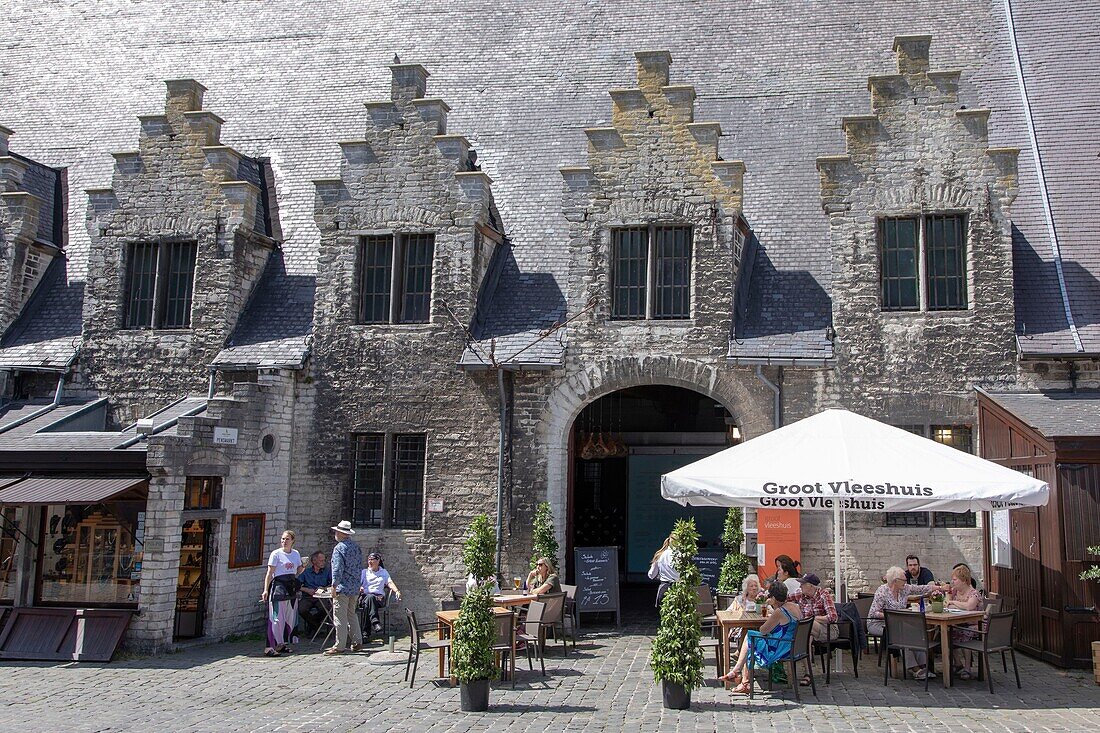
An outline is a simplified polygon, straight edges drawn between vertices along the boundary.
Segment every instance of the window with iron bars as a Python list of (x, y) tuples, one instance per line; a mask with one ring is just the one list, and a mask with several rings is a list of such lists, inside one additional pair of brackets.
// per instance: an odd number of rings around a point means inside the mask
[(968, 309), (966, 224), (964, 216), (955, 214), (930, 215), (914, 217), (885, 217), (879, 220), (881, 308), (885, 311), (911, 311), (964, 310)]
[(354, 456), (351, 483), (351, 498), (353, 523), (365, 527), (420, 529), (422, 525), (424, 482), (426, 458), (426, 434), (398, 434), (368, 433), (352, 435)]
[[(938, 528), (976, 528), (976, 514), (972, 512), (957, 513), (951, 512), (887, 512), (885, 516), (885, 527), (925, 527), (932, 526)], [(968, 453), (972, 452), (972, 432), (970, 426), (914, 425), (899, 425), (898, 427), (912, 433), (923, 436)]]
[(429, 321), (430, 313), (434, 251), (434, 233), (399, 233), (361, 237), (359, 257), (359, 296), (357, 322), (363, 324), (386, 323), (425, 323)]
[(670, 319), (687, 319), (692, 315), (690, 306), (692, 249), (692, 228), (687, 226), (648, 225), (644, 226), (617, 228), (611, 231), (612, 264), (611, 279), (612, 301), (612, 318), (617, 320)]
[(191, 310), (197, 251), (197, 244), (192, 241), (178, 242), (135, 242), (128, 247), (126, 265), (126, 306), (123, 324), (125, 329), (187, 329), (191, 323)]

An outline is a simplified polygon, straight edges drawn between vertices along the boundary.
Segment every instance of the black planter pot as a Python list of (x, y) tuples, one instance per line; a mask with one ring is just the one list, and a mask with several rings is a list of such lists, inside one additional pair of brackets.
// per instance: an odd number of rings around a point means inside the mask
[(466, 683), (460, 683), (461, 710), (467, 712), (482, 712), (488, 709), (490, 682), (487, 680), (477, 680)]
[(690, 707), (691, 692), (678, 684), (666, 681), (662, 681), (663, 704), (666, 709), (679, 710), (684, 710)]

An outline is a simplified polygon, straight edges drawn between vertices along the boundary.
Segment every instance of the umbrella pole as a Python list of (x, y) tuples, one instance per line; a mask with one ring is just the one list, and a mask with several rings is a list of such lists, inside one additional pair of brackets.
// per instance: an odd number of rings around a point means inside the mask
[[(839, 504), (839, 500), (834, 500), (833, 515), (834, 545), (834, 579), (835, 601), (839, 603), (846, 599), (841, 599), (841, 591), (843, 585), (841, 571), (841, 537), (840, 533), (841, 517), (841, 512)], [(842, 664), (840, 650), (835, 651), (835, 657), (834, 664), (837, 672), (842, 672), (841, 666)]]

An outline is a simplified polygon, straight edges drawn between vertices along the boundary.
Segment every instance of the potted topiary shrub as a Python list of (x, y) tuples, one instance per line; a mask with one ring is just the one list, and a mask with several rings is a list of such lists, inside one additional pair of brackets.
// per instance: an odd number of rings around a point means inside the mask
[[(1094, 673), (1094, 681), (1100, 686), (1100, 641), (1091, 642)], [(1081, 580), (1086, 580), (1100, 581), (1100, 565), (1093, 565), (1082, 572), (1079, 576)], [(1087, 547), (1088, 554), (1093, 555), (1100, 556), (1100, 546)]]
[(540, 556), (549, 559), (555, 568), (559, 567), (557, 555), (559, 548), (555, 535), (552, 512), (549, 502), (543, 502), (537, 505), (532, 528), (533, 535), (532, 539), (533, 553), (530, 563), (530, 570), (534, 570)]
[(701, 581), (701, 574), (692, 560), (697, 550), (698, 536), (693, 519), (677, 521), (671, 536), (671, 546), (674, 566), (680, 578), (670, 585), (661, 602), (659, 627), (652, 646), (650, 661), (655, 680), (662, 683), (663, 706), (668, 709), (686, 709), (690, 707), (691, 691), (702, 684), (703, 655), (699, 645), (701, 637), (701, 621), (696, 611), (697, 588)]
[(741, 585), (745, 577), (754, 571), (754, 566), (750, 558), (741, 552), (744, 535), (742, 524), (742, 509), (734, 507), (728, 510), (721, 539), (726, 555), (721, 566), (718, 585), (718, 606), (724, 609), (741, 590)]
[(487, 515), (479, 515), (472, 523), (463, 551), (463, 560), (469, 574), (479, 581), (463, 598), (459, 615), (454, 625), (454, 637), (452, 641), (452, 673), (460, 683), (461, 706), (462, 711), (486, 711), (488, 707), (490, 681), (498, 676), (492, 648), (496, 633), (492, 609), (492, 580), (494, 567), (495, 539)]

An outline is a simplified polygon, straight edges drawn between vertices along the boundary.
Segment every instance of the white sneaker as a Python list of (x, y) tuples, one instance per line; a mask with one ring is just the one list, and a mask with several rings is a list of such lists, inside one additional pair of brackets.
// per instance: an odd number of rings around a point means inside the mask
[(937, 675), (933, 672), (929, 672), (925, 669), (921, 669), (914, 673), (914, 679), (922, 681), (928, 679), (935, 679)]

